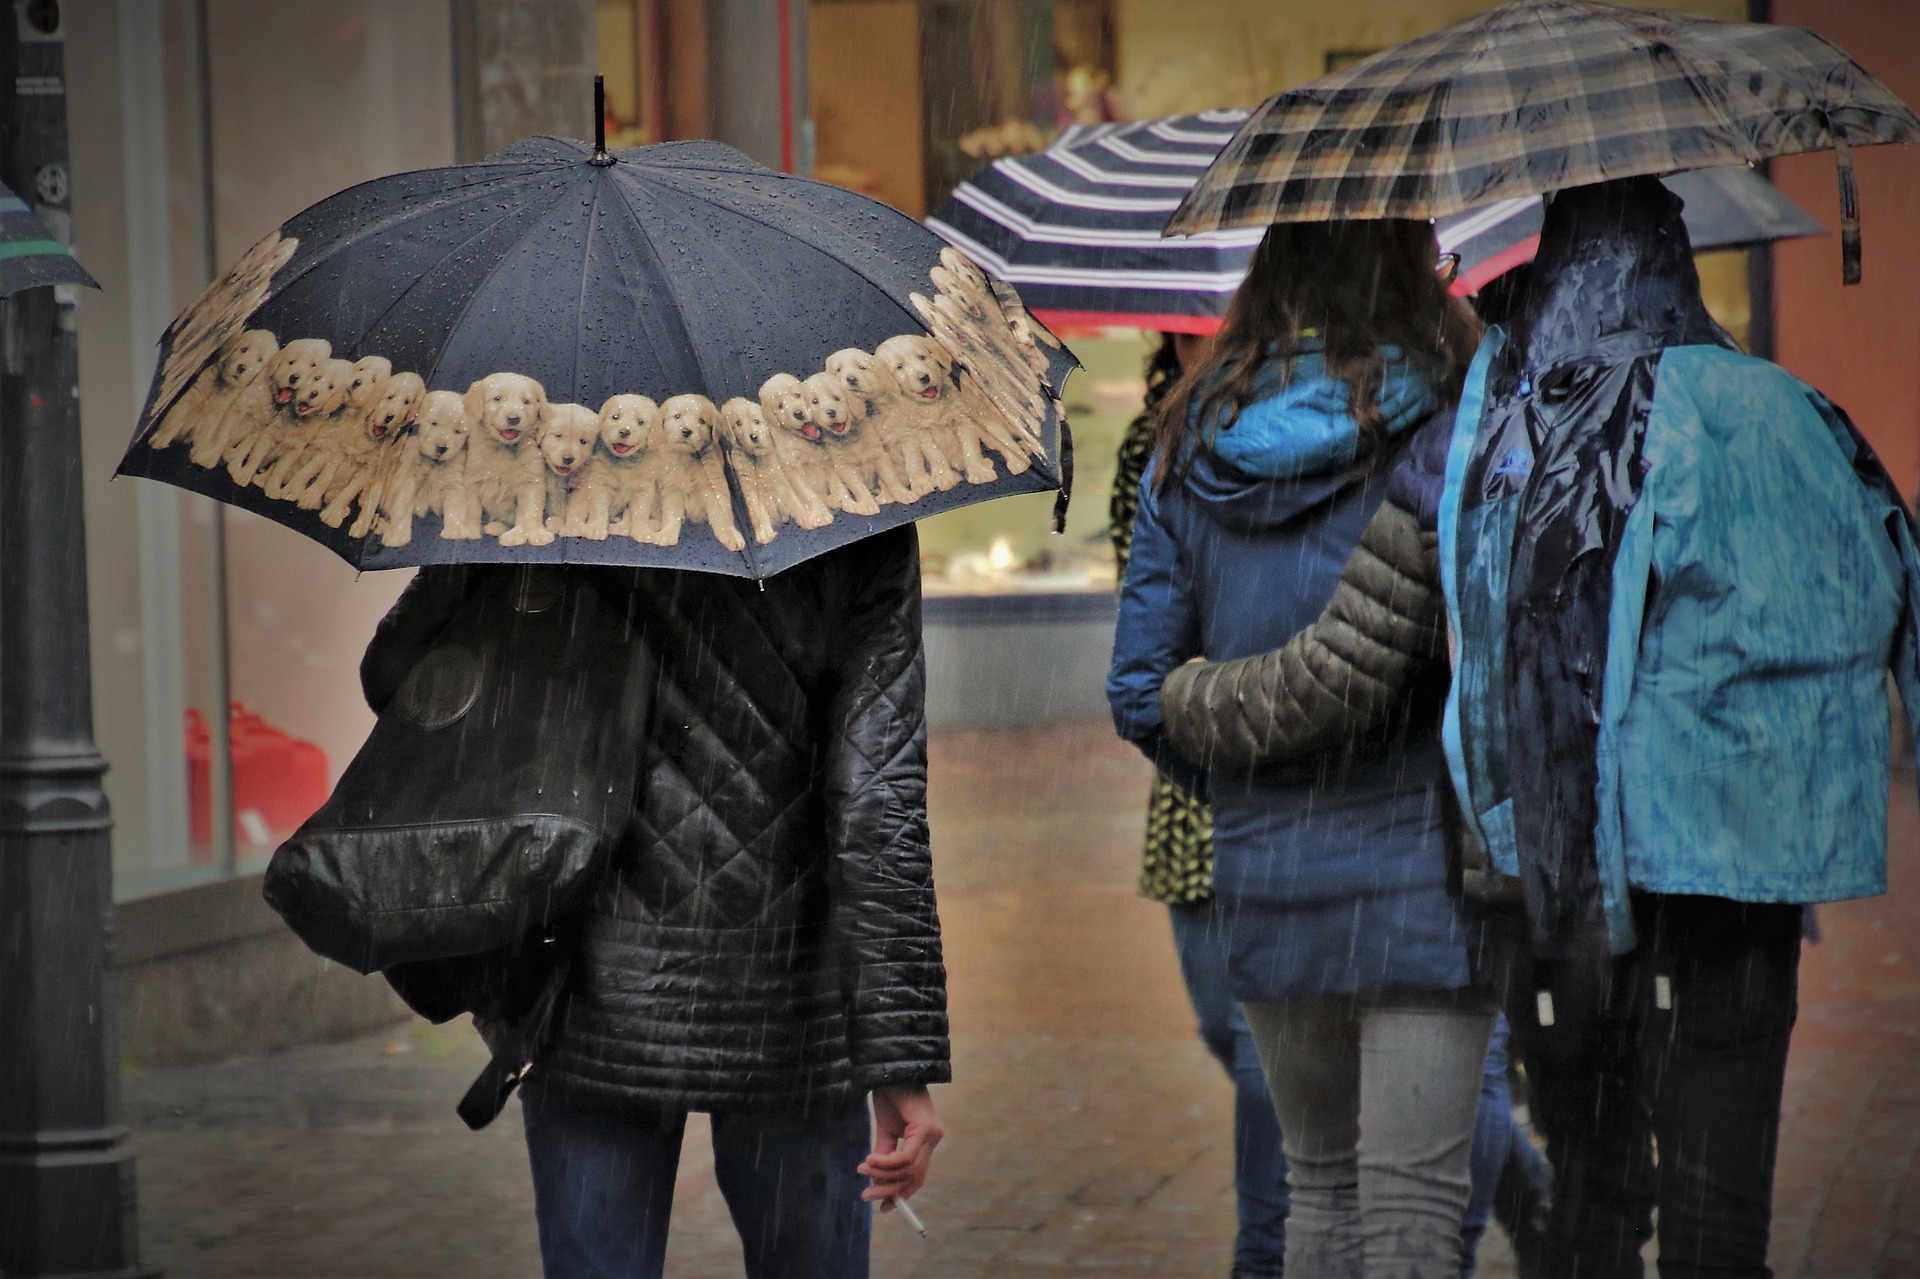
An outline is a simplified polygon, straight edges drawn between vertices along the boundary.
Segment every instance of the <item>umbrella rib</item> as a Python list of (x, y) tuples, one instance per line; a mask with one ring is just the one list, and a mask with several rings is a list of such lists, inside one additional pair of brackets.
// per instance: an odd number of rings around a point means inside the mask
[[(661, 186), (727, 214), (745, 219), (782, 235), (795, 239), (824, 254), (868, 282), (904, 314), (916, 330), (924, 331), (926, 326), (907, 304), (894, 297), (890, 288), (856, 264), (847, 261), (831, 251), (798, 234), (791, 228), (778, 225), (737, 206), (724, 204), (709, 198), (697, 188), (690, 190), (663, 177), (655, 178)], [(920, 224), (899, 211), (875, 201), (877, 208), (918, 228)], [(718, 169), (714, 172), (737, 172)]]
[(679, 330), (684, 348), (690, 353), (701, 380), (711, 386), (713, 380), (683, 316), (681, 299), (672, 273), (665, 268), (666, 259), (660, 252), (644, 219), (634, 205), (629, 191), (621, 184), (616, 182), (620, 197), (628, 212), (635, 228), (654, 261), (660, 265), (659, 277), (672, 305), (667, 309)]
[(588, 210), (586, 234), (583, 238), (583, 249), (576, 301), (574, 355), (570, 400), (578, 402), (581, 393), (581, 359), (584, 336), (590, 266), (594, 251), (596, 228), (600, 219), (600, 189), (599, 172), (597, 171), (592, 183), (592, 194)]
[[(359, 245), (366, 235), (394, 230), (418, 218), (441, 212), (489, 194), (481, 189), (517, 176), (529, 176), (524, 173), (516, 175), (503, 174), (462, 188), (459, 195), (442, 203), (434, 203), (424, 207), (404, 206), (394, 217), (383, 219), (370, 227), (358, 228), (353, 236), (344, 238), (323, 252), (317, 253), (301, 265), (297, 271), (284, 277), (288, 285), (298, 282), (314, 269), (342, 252)], [(370, 186), (385, 179), (374, 179), (338, 193), (322, 204), (328, 203), (363, 186)], [(275, 288), (275, 295), (283, 290)]]
[(382, 310), (380, 314), (362, 328), (353, 340), (352, 347), (357, 354), (360, 350), (360, 343), (418, 288), (426, 282), (426, 278), (451, 258), (476, 240), (490, 234), (498, 227), (499, 223), (491, 223), (452, 246), (428, 268), (423, 271)]
[[(510, 254), (502, 253), (499, 257), (477, 281), (458, 311), (444, 330), (449, 337), (461, 326), (467, 313), (492, 280), (510, 260)], [(425, 377), (429, 387), (436, 380), (441, 359), (448, 347), (444, 342)], [(566, 192), (571, 184), (563, 184), (555, 190), (560, 193)], [(541, 211), (549, 210), (553, 203), (558, 203), (558, 196)]]
[[(637, 232), (652, 257), (662, 268), (658, 273), (672, 304), (668, 309), (679, 329), (684, 347), (690, 353), (697, 371), (703, 383), (713, 386), (713, 380), (683, 316), (672, 273), (665, 269), (666, 258), (661, 255), (645, 220), (634, 205), (631, 192), (617, 179), (614, 184)], [(738, 553), (746, 564), (749, 577), (757, 581), (764, 580), (752, 537), (749, 533), (742, 551)], [(724, 448), (716, 442), (712, 447), (719, 448), (724, 472), (728, 480), (729, 501), (733, 498), (739, 482)]]

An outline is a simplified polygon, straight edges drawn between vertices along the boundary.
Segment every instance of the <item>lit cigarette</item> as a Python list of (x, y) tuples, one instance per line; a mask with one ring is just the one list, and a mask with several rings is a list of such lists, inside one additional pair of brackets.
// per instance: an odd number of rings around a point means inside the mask
[(927, 1233), (925, 1225), (905, 1199), (895, 1198), (891, 1200), (893, 1205), (905, 1218), (908, 1223), (925, 1239)]

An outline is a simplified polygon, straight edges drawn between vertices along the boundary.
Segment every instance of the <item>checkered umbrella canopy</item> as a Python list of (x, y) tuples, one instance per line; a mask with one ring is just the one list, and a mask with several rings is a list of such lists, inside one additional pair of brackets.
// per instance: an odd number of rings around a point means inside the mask
[(1739, 163), (1810, 150), (1837, 149), (1842, 183), (1842, 226), (1849, 280), (1858, 276), (1858, 233), (1848, 146), (1920, 140), (1920, 118), (1840, 49), (1808, 30), (1720, 21), (1578, 0), (1519, 0), (1384, 51), (1262, 103), (1175, 212), (1166, 233), (1185, 234), (1276, 222), (1364, 218), (1439, 218), (1485, 203), (1612, 179)]

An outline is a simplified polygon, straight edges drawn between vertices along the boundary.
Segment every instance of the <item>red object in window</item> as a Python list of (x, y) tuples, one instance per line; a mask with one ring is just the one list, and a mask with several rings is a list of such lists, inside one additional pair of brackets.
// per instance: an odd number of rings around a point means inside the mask
[[(294, 830), (324, 802), (330, 790), (326, 754), (316, 745), (290, 736), (236, 702), (232, 704), (229, 735), (233, 782), (234, 842), (241, 854), (262, 853)], [(205, 863), (212, 860), (211, 747), (209, 727), (197, 708), (186, 711), (185, 742), (188, 764), (190, 836), (194, 862)]]

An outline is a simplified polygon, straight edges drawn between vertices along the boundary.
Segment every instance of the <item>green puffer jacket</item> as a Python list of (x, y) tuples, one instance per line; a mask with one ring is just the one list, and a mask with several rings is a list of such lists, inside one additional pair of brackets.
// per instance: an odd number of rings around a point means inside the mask
[(1169, 742), (1183, 756), (1215, 772), (1241, 772), (1347, 748), (1387, 726), (1405, 705), (1405, 691), (1415, 670), (1444, 656), (1444, 621), (1435, 534), (1421, 532), (1416, 515), (1390, 500), (1380, 505), (1343, 570), (1335, 593), (1317, 621), (1277, 650), (1233, 661), (1189, 663), (1169, 674), (1161, 690), (1161, 706)]

